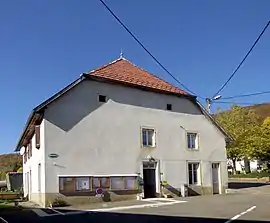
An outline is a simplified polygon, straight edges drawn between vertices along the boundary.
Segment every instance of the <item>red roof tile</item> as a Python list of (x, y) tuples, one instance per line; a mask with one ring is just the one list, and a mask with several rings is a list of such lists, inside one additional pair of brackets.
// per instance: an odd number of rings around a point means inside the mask
[(90, 71), (87, 75), (94, 77), (98, 77), (112, 81), (121, 82), (119, 83), (134, 85), (132, 86), (145, 87), (151, 90), (158, 90), (163, 92), (172, 93), (183, 95), (188, 95), (190, 94), (180, 89), (150, 73), (133, 64), (127, 60), (123, 58), (119, 58), (119, 59), (112, 62), (97, 69)]

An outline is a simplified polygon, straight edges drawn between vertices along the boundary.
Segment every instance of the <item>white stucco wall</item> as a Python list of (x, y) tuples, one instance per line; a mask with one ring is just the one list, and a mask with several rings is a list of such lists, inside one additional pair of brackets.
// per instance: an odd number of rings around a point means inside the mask
[[(35, 203), (43, 205), (45, 201), (44, 192), (45, 194), (45, 156), (45, 152), (44, 127), (44, 121), (43, 121), (40, 126), (40, 148), (38, 149), (36, 148), (35, 139), (35, 133), (32, 139), (32, 156), (29, 160), (27, 157), (27, 161), (25, 164), (23, 161), (23, 171), (24, 191), (24, 195), (29, 197), (29, 200), (35, 202)], [(41, 179), (40, 190), (39, 192), (39, 187), (38, 180), (39, 182), (38, 171), (38, 167), (39, 163), (41, 166)], [(30, 177), (30, 171), (31, 173), (31, 180), (28, 181), (26, 177), (26, 173), (29, 173), (29, 179)], [(28, 185), (29, 189), (30, 193), (28, 193)]]
[[(150, 155), (160, 160), (160, 169), (163, 174), (162, 178), (175, 187), (179, 188), (182, 183), (187, 183), (187, 161), (199, 161), (201, 165), (201, 173), (202, 185), (211, 187), (211, 162), (221, 162), (222, 178), (222, 183), (227, 184), (227, 176), (225, 142), (224, 137), (215, 127), (198, 109), (190, 100), (173, 96), (149, 92), (121, 86), (89, 81), (85, 81), (60, 99), (49, 106), (44, 115), (46, 153), (45, 157), (46, 169), (46, 193), (58, 193), (58, 175), (130, 174), (142, 172), (141, 164), (143, 159)], [(156, 148), (149, 149), (141, 148), (140, 127), (153, 127), (156, 131)], [(199, 133), (199, 151), (187, 151), (186, 131), (194, 131)], [(98, 94), (107, 95), (110, 100), (106, 103), (98, 103)], [(49, 153), (56, 153), (60, 156), (56, 159), (48, 158)], [(172, 104), (172, 111), (165, 110), (168, 103)]]

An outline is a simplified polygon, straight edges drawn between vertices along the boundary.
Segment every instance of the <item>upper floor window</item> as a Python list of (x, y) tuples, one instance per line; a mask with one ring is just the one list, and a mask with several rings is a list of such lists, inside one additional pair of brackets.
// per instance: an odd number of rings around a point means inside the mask
[(99, 95), (99, 102), (106, 102), (107, 101), (107, 97), (104, 95)]
[(198, 149), (198, 134), (196, 133), (187, 133), (187, 143), (188, 149)]
[(35, 127), (35, 144), (37, 145), (35, 145), (38, 150), (40, 147), (40, 126), (38, 125), (36, 126)]
[(25, 151), (23, 156), (24, 164), (27, 162), (27, 156), (28, 158), (27, 149), (25, 147)]
[(171, 112), (172, 108), (172, 104), (167, 104), (167, 110), (170, 110)]
[(154, 129), (146, 128), (142, 128), (142, 145), (145, 147), (155, 147), (156, 143), (155, 131)]
[(30, 140), (28, 146), (28, 158), (30, 159), (32, 156), (32, 140)]

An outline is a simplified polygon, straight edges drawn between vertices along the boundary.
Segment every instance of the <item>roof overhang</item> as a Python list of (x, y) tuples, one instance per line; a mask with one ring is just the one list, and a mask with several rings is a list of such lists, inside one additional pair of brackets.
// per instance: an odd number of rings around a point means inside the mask
[(199, 107), (202, 112), (217, 128), (224, 136), (226, 141), (226, 143), (231, 143), (233, 141), (233, 137), (227, 133), (224, 129), (213, 117), (200, 103), (200, 102), (196, 100), (196, 103)]

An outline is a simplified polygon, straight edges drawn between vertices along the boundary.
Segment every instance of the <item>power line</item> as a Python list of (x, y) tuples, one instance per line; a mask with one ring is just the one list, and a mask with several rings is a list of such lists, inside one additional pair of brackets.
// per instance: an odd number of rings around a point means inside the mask
[(222, 99), (231, 99), (238, 98), (247, 97), (259, 95), (268, 94), (270, 93), (270, 91), (263, 91), (265, 92), (261, 92), (246, 94), (238, 95), (227, 97), (222, 97)]
[(220, 104), (232, 104), (247, 105), (254, 105), (257, 103), (253, 103), (241, 102), (227, 101), (214, 101), (211, 103)]
[(256, 40), (245, 56), (243, 59), (231, 75), (228, 79), (220, 88), (213, 96), (214, 97), (220, 93), (225, 87), (233, 77), (245, 61), (256, 45), (268, 27), (270, 23), (270, 21), (268, 21), (268, 22)]
[[(191, 94), (196, 95), (196, 94), (187, 87), (181, 82), (170, 72), (161, 64), (158, 60), (143, 44), (130, 30), (120, 19), (120, 18), (116, 16), (116, 15), (103, 0), (99, 0), (111, 14), (121, 25), (133, 38), (152, 58), (163, 70), (167, 73), (177, 82), (185, 89), (191, 93)], [(197, 96), (200, 98), (204, 99), (203, 97)]]

